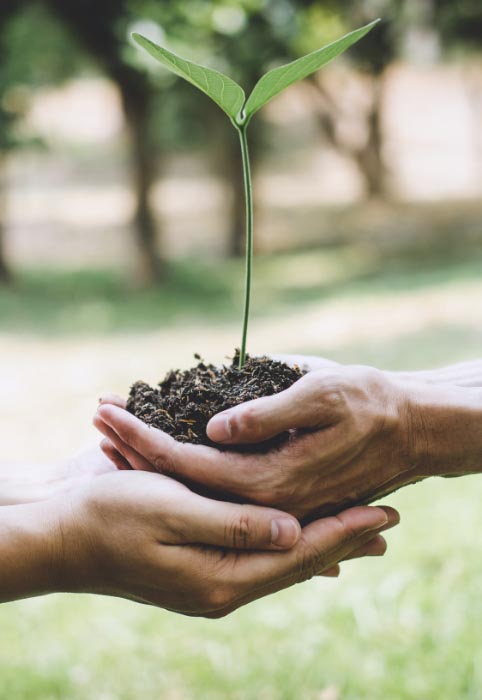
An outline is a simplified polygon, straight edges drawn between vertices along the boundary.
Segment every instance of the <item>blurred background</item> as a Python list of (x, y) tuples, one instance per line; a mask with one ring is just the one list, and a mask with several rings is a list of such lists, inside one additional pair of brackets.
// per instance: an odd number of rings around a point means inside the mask
[[(97, 439), (90, 422), (99, 394), (108, 389), (125, 395), (134, 379), (157, 382), (171, 366), (190, 367), (195, 351), (212, 362), (222, 362), (240, 342), (243, 280), (244, 208), (241, 165), (236, 136), (222, 112), (195, 89), (165, 72), (131, 45), (128, 35), (134, 30), (234, 77), (249, 91), (264, 71), (316, 48), (381, 15), (383, 22), (343, 58), (274, 100), (252, 123), (251, 142), (256, 194), (256, 258), (250, 352), (303, 352), (392, 369), (418, 369), (479, 357), (482, 338), (482, 5), (479, 0), (355, 0), (347, 2), (278, 0), (101, 0), (0, 0), (0, 424), (2, 460), (58, 461)], [(480, 642), (482, 521), (480, 478), (416, 485), (389, 500), (402, 511), (402, 527), (389, 535), (390, 549), (384, 560), (347, 563), (340, 581), (315, 581), (257, 603), (222, 621), (190, 620), (116, 600), (58, 596), (3, 606), (0, 612), (0, 688), (8, 700), (153, 700), (230, 699), (235, 700), (482, 699), (482, 647)]]

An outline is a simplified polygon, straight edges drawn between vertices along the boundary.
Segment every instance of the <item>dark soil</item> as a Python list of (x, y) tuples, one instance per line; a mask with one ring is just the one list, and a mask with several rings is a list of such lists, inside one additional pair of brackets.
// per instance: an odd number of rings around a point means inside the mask
[[(126, 409), (147, 424), (160, 429), (179, 441), (197, 444), (213, 445), (206, 434), (207, 423), (216, 414), (244, 402), (261, 397), (276, 394), (288, 388), (304, 374), (297, 366), (292, 367), (267, 357), (248, 357), (242, 369), (238, 368), (239, 355), (237, 351), (231, 365), (219, 367), (204, 363), (199, 356), (195, 354), (196, 359), (200, 360), (196, 367), (184, 371), (178, 370), (170, 371), (157, 387), (153, 388), (140, 380), (131, 387)], [(287, 438), (286, 434), (275, 439), (277, 444)], [(273, 447), (273, 440), (268, 444), (264, 442), (264, 447)]]

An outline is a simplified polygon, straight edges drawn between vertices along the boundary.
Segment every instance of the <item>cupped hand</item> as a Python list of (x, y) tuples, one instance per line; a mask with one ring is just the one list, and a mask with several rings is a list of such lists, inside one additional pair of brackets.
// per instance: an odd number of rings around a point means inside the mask
[(339, 515), (312, 523), (302, 530), (295, 519), (279, 511), (263, 507), (220, 502), (202, 497), (170, 478), (156, 474), (128, 470), (99, 477), (86, 488), (73, 494), (70, 503), (61, 507), (58, 519), (62, 548), (58, 556), (60, 577), (57, 590), (92, 592), (122, 597), (189, 615), (212, 617), (220, 617), (248, 602), (308, 579), (326, 570), (336, 575), (336, 562), (352, 556), (356, 550), (379, 554), (385, 547), (378, 533), (398, 523), (398, 514), (390, 508), (358, 507)]
[[(223, 449), (179, 443), (160, 431), (146, 426), (121, 408), (122, 403), (101, 405), (97, 419), (99, 429), (104, 424), (109, 429), (103, 431), (131, 466), (138, 469), (155, 469), (252, 502), (278, 507), (302, 519), (330, 515), (353, 505), (370, 501), (418, 478), (415, 474), (410, 449), (408, 403), (403, 388), (384, 373), (368, 367), (341, 365), (310, 372), (288, 389), (276, 395), (247, 402), (214, 417), (208, 425), (207, 432), (210, 439), (222, 445)], [(265, 452), (238, 452), (228, 446), (262, 442), (284, 431), (290, 431), (290, 437), (282, 446)]]

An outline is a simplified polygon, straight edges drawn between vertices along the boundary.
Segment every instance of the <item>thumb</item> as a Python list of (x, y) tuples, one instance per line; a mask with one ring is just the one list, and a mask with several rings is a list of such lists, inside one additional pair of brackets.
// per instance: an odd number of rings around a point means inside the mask
[(183, 544), (204, 544), (233, 549), (272, 550), (284, 550), (292, 548), (299, 540), (301, 533), (300, 523), (293, 517), (275, 509), (251, 505), (242, 505), (212, 500), (195, 494), (194, 500), (188, 499), (176, 506), (176, 524), (175, 529)]
[(267, 440), (287, 430), (299, 428), (308, 428), (312, 429), (326, 427), (335, 421), (335, 416), (330, 398), (330, 392), (326, 391), (327, 396), (324, 401), (324, 371), (318, 371), (307, 374), (286, 390), (274, 395), (249, 401), (218, 414), (211, 419), (207, 426), (207, 435), (214, 442), (225, 444), (251, 444)]

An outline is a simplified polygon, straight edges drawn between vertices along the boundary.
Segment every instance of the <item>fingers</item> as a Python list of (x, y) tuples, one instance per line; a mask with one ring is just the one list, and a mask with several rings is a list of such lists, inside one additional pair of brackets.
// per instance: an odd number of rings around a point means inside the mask
[[(259, 506), (236, 504), (209, 499), (185, 489), (182, 498), (178, 498), (173, 502), (172, 498), (165, 502), (165, 485), (163, 482), (158, 508), (163, 534), (159, 536), (164, 544), (200, 544), (232, 549), (282, 550), (293, 547), (300, 538), (301, 527), (295, 518), (278, 510)], [(143, 458), (135, 454), (133, 449), (120, 443), (120, 438), (97, 417), (96, 424), (108, 438), (102, 442), (102, 448), (119, 468), (129, 468), (128, 463), (136, 463), (139, 471), (149, 471), (142, 467)], [(149, 491), (151, 498), (157, 497), (154, 482)]]
[(344, 561), (366, 557), (377, 557), (382, 556), (386, 553), (387, 547), (387, 543), (383, 536), (377, 535), (373, 539), (357, 548), (344, 558)]
[[(113, 442), (116, 447), (128, 460), (134, 469), (144, 469), (147, 462), (160, 473), (182, 476), (202, 484), (209, 488), (235, 493), (248, 492), (253, 481), (251, 472), (256, 468), (252, 456), (220, 452), (219, 450), (201, 445), (193, 445), (180, 443), (158, 429), (150, 427), (126, 411), (112, 405), (104, 405), (99, 407), (94, 424)], [(142, 456), (142, 463), (135, 457), (131, 460), (122, 448), (123, 444), (138, 455)], [(116, 437), (110, 437), (114, 432)], [(113, 431), (108, 433), (107, 428)]]
[[(155, 472), (156, 470), (153, 466), (136, 451), (122, 441), (113, 429), (103, 421), (98, 411), (93, 420), (94, 425), (109, 441), (120, 454), (127, 462), (131, 468), (141, 471), (146, 471)], [(122, 410), (117, 408), (116, 410)]]
[(317, 575), (320, 570), (326, 571), (332, 576), (338, 575), (339, 569), (337, 562), (353, 548), (353, 543), (362, 538), (372, 539), (375, 531), (395, 526), (398, 515), (394, 509), (373, 507), (357, 507), (346, 511), (338, 516), (318, 521), (309, 525), (303, 530), (301, 539), (290, 551), (277, 554), (247, 554), (239, 555), (233, 571), (233, 580), (222, 584), (213, 591), (213, 607), (210, 617), (222, 617), (241, 606), (259, 598), (276, 592)]
[(126, 401), (121, 397), (115, 394), (109, 393), (105, 393), (100, 397), (99, 401), (99, 405), (105, 405), (109, 404), (117, 406), (121, 408), (126, 408)]
[(367, 534), (371, 539), (380, 529), (395, 525), (394, 519), (398, 520), (395, 510), (376, 507), (356, 507), (343, 512), (340, 515), (319, 520), (305, 527), (298, 543), (290, 550), (274, 557), (267, 554), (245, 555), (238, 559), (236, 571), (236, 583), (240, 588), (240, 594), (246, 594), (251, 589), (269, 585), (288, 577), (295, 577), (297, 581), (304, 581), (325, 570), (334, 566), (353, 550), (353, 542)]
[(117, 450), (111, 442), (106, 438), (100, 442), (100, 446), (102, 451), (109, 460), (116, 466), (118, 470), (130, 470), (131, 468), (129, 464), (121, 454)]
[(325, 427), (333, 423), (336, 418), (329, 400), (323, 401), (319, 381), (313, 379), (315, 373), (306, 375), (286, 390), (272, 396), (264, 397), (246, 402), (213, 417), (207, 425), (207, 435), (214, 442), (222, 444), (252, 444), (266, 440), (290, 429), (303, 428), (311, 429)]
[(340, 565), (336, 565), (327, 569), (319, 574), (318, 573), (319, 576), (336, 578), (340, 575), (341, 571)]
[(296, 519), (280, 511), (268, 508), (249, 505), (241, 505), (212, 500), (190, 492), (188, 496), (177, 502), (172, 516), (164, 515), (164, 526), (171, 527), (175, 535), (173, 544), (206, 544), (227, 549), (278, 550), (290, 549), (299, 541), (301, 533), (301, 527)]
[[(387, 547), (387, 541), (380, 535), (376, 535), (374, 538), (369, 540), (368, 542), (356, 547), (352, 552), (343, 558), (343, 561), (366, 557), (381, 557), (386, 553)], [(319, 572), (316, 576), (327, 577), (338, 577), (341, 571), (339, 564), (336, 566)]]

